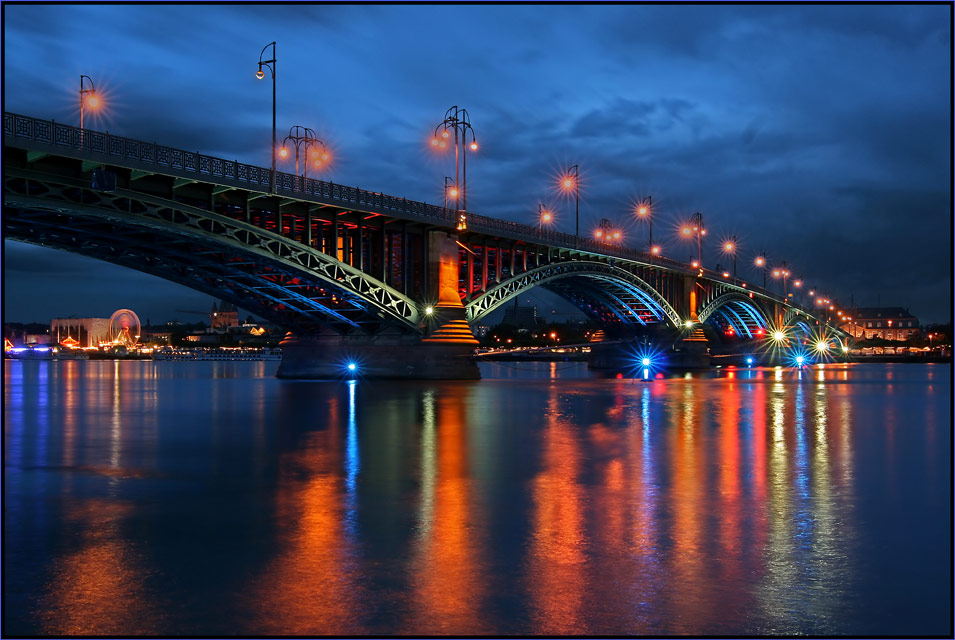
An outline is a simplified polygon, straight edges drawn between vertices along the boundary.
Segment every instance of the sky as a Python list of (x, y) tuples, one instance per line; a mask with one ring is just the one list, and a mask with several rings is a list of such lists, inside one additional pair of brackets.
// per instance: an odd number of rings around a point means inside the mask
[[(275, 40), (278, 138), (294, 125), (310, 126), (333, 152), (334, 163), (315, 178), (442, 205), (444, 176), (453, 174), (452, 159), (434, 154), (427, 141), (451, 105), (467, 108), (481, 150), (468, 155), (468, 210), (536, 226), (539, 202), (555, 210), (557, 230), (574, 233), (574, 201), (557, 192), (557, 175), (575, 163), (580, 167), (580, 223), (583, 236), (604, 217), (625, 230), (625, 244), (644, 249), (649, 229), (632, 214), (638, 199), (653, 196), (653, 237), (668, 257), (689, 260), (696, 248), (678, 238), (677, 227), (698, 211), (707, 227), (704, 266), (733, 263), (718, 252), (719, 240), (737, 237), (739, 276), (761, 282), (752, 260), (759, 253), (844, 306), (905, 306), (924, 323), (952, 321), (951, 16), (949, 5), (228, 5), (43, 5), (4, 5), (4, 111), (78, 124), (79, 76), (90, 76), (108, 108), (85, 122), (87, 127), (267, 167), (271, 161), (271, 81), (254, 78), (262, 47)], [(214, 299), (145, 274), (59, 251), (3, 240), (4, 321), (45, 323), (54, 317), (107, 317), (118, 308), (131, 308), (145, 321), (202, 321)]]

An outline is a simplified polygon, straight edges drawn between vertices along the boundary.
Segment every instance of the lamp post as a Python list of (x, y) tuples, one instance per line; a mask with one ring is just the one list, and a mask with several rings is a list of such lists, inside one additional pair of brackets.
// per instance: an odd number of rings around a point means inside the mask
[(553, 217), (552, 213), (548, 210), (543, 209), (543, 205), (539, 203), (538, 207), (539, 211), (539, 233), (542, 232), (542, 226), (545, 222), (549, 224), (552, 221)]
[(317, 138), (315, 131), (310, 128), (297, 125), (290, 128), (289, 133), (285, 138), (281, 149), (279, 152), (284, 159), (288, 154), (286, 146), (290, 141), (294, 144), (295, 150), (295, 176), (299, 177), (299, 157), (300, 149), (303, 145), (305, 149), (305, 156), (304, 179), (307, 180), (307, 173), (310, 156), (308, 151), (312, 147), (321, 147), (322, 151), (316, 166), (320, 166), (322, 162), (328, 159), (328, 153), (325, 144)]
[[(256, 77), (258, 79), (264, 79), (265, 75), (262, 69), (263, 65), (270, 70), (273, 82), (272, 83), (272, 144), (270, 189), (270, 193), (275, 193), (276, 171), (276, 71), (277, 64), (276, 42), (274, 41), (264, 46), (260, 55)], [(272, 58), (269, 60), (263, 60), (266, 51), (270, 46), (272, 49)]]
[[(443, 120), (435, 128), (432, 146), (439, 148), (445, 148), (450, 135), (449, 131), (454, 130), (455, 160), (455, 186), (458, 190), (460, 207), (456, 207), (458, 220), (457, 230), (466, 230), (466, 198), (467, 194), (466, 175), (466, 153), (468, 148), (475, 152), (478, 148), (476, 137), (467, 110), (454, 105), (448, 109)], [(468, 145), (466, 140), (468, 131), (470, 131), (472, 140)]]
[(763, 275), (763, 288), (765, 289), (767, 285), (767, 280), (766, 282), (767, 274), (766, 259), (764, 255), (758, 255), (754, 261), (754, 265), (762, 271)]
[[(96, 93), (93, 81), (88, 75), (80, 75), (80, 88), (79, 92), (80, 102), (80, 129), (84, 129), (84, 112), (87, 102), (90, 108), (95, 109), (99, 108), (100, 104), (100, 100)], [(84, 79), (88, 81), (89, 88), (84, 88)]]
[(575, 250), (579, 248), (579, 166), (576, 164), (571, 167), (569, 171), (561, 180), (561, 186), (566, 192), (574, 188), (575, 200)]
[(702, 268), (702, 250), (701, 239), (706, 233), (701, 212), (696, 212), (691, 219), (690, 223), (686, 224), (681, 228), (681, 232), (684, 237), (690, 237), (696, 235), (698, 247), (697, 262), (697, 266)]
[(649, 236), (648, 240), (649, 252), (653, 253), (652, 220), (652, 196), (649, 196), (637, 205), (635, 212), (639, 218), (646, 219), (649, 225)]
[[(81, 144), (83, 144), (85, 137), (83, 134), (84, 126), (84, 114), (86, 105), (95, 110), (101, 107), (101, 99), (96, 93), (93, 81), (88, 75), (80, 75), (80, 88), (79, 92), (80, 106), (80, 122)], [(88, 81), (89, 88), (85, 88), (84, 83), (84, 79)]]
[(723, 243), (723, 249), (724, 253), (731, 254), (733, 257), (733, 270), (732, 274), (735, 282), (737, 275), (737, 239), (735, 235)]
[(459, 193), (456, 185), (451, 177), (445, 176), (444, 195), (445, 209), (448, 208), (449, 197), (457, 201)]
[(787, 281), (789, 276), (791, 275), (786, 266), (785, 261), (781, 267), (773, 270), (773, 278), (782, 278), (784, 287), (783, 286), (784, 300), (788, 299), (788, 294)]

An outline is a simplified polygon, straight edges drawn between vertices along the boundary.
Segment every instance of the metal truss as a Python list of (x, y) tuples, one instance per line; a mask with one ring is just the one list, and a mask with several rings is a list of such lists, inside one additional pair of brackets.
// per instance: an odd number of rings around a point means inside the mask
[(682, 323), (676, 311), (662, 295), (642, 279), (621, 267), (598, 261), (567, 261), (534, 268), (506, 280), (478, 296), (467, 305), (468, 322), (476, 322), (512, 298), (533, 287), (542, 286), (566, 294), (566, 287), (555, 285), (558, 280), (573, 278), (576, 283), (584, 282), (596, 284), (603, 292), (603, 303), (610, 308), (615, 308), (623, 312), (616, 315), (629, 321), (646, 325), (647, 313), (652, 314), (654, 321), (668, 320), (676, 327)]
[(11, 168), (4, 173), (4, 232), (10, 238), (80, 253), (149, 273), (218, 296), (286, 328), (326, 326), (340, 332), (374, 333), (388, 325), (412, 333), (418, 332), (419, 313), (414, 301), (364, 273), (300, 243), (245, 223), (179, 203), (121, 189), (108, 193), (95, 191), (79, 181), (33, 174)]
[(734, 328), (738, 335), (753, 338), (755, 333), (755, 329), (769, 327), (771, 314), (767, 314), (756, 301), (734, 288), (709, 301), (698, 314), (699, 321), (704, 323), (712, 318), (720, 317)]

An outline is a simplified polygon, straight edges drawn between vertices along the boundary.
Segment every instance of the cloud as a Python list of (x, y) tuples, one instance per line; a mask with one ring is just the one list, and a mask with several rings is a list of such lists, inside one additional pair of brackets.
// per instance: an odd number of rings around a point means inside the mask
[[(451, 104), (467, 107), (482, 149), (468, 156), (469, 210), (535, 225), (539, 201), (556, 209), (560, 231), (574, 231), (573, 203), (553, 188), (556, 175), (576, 163), (581, 169), (581, 230), (608, 216), (642, 242), (644, 228), (632, 220), (629, 207), (636, 198), (652, 194), (658, 215), (653, 236), (677, 256), (686, 249), (669, 232), (679, 219), (700, 210), (714, 234), (737, 234), (743, 247), (766, 249), (812, 277), (863, 292), (905, 295), (904, 279), (923, 279), (946, 265), (951, 210), (950, 31), (947, 6), (692, 5), (592, 5), (539, 7), (524, 5), (276, 5), (263, 12), (262, 5), (12, 5), (5, 7), (4, 84), (7, 110), (75, 123), (78, 74), (88, 73), (112, 100), (109, 116), (94, 123), (116, 134), (264, 166), (270, 165), (272, 86), (253, 77), (258, 54), (267, 42), (278, 41), (277, 114), (279, 141), (295, 123), (313, 128), (335, 149), (335, 162), (321, 177), (338, 183), (441, 204), (444, 177), (453, 173), (450, 157), (432, 155), (426, 139)], [(951, 289), (942, 281), (925, 303), (947, 318)], [(888, 248), (917, 245), (923, 263)], [(867, 279), (862, 265), (877, 258), (880, 280)], [(96, 24), (98, 28), (76, 31), (75, 24)]]

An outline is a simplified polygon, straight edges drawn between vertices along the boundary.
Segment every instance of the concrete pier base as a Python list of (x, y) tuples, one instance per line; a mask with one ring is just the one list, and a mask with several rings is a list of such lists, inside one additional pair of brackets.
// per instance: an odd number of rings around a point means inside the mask
[[(290, 334), (280, 344), (284, 356), (275, 376), (281, 378), (306, 379), (342, 379), (346, 378), (381, 379), (441, 379), (474, 380), (481, 379), (476, 361), (472, 358), (473, 345), (426, 343), (415, 337), (392, 337), (356, 339), (337, 335), (301, 336)], [(355, 369), (349, 369), (349, 364), (353, 364)]]
[(378, 334), (353, 336), (325, 333), (304, 336), (289, 334), (280, 344), (283, 358), (276, 375), (280, 378), (321, 379), (364, 378), (474, 380), (480, 379), (480, 372), (472, 353), (478, 344), (466, 320), (466, 312), (458, 292), (458, 246), (455, 237), (443, 230), (429, 232), (429, 280), (433, 286), (434, 305), (428, 305), (427, 315), (419, 325), (421, 335), (407, 334), (397, 330)]
[(588, 368), (600, 371), (634, 372), (640, 370), (638, 355), (648, 351), (657, 354), (653, 368), (679, 371), (683, 370), (706, 369), (711, 366), (711, 358), (706, 337), (700, 327), (688, 334), (676, 330), (659, 328), (643, 336), (635, 338), (624, 338), (624, 341), (598, 342), (591, 345), (591, 352), (588, 361)]

